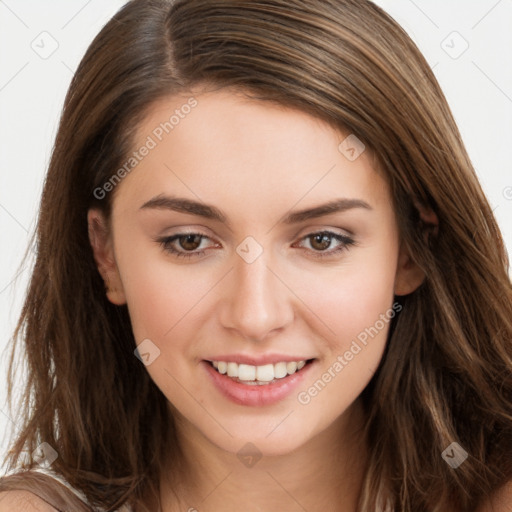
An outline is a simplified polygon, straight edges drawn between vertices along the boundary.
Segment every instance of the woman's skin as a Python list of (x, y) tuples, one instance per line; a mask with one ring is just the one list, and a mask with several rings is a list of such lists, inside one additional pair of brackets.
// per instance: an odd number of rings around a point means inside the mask
[[(354, 511), (366, 458), (360, 430), (364, 422), (359, 396), (377, 369), (385, 347), (389, 322), (377, 322), (391, 312), (395, 296), (413, 292), (425, 277), (401, 246), (389, 188), (367, 149), (354, 161), (352, 151), (342, 152), (337, 147), (348, 135), (305, 113), (249, 98), (231, 90), (212, 91), (195, 91), (196, 106), (159, 140), (153, 135), (155, 128), (190, 99), (190, 95), (173, 96), (156, 103), (139, 129), (134, 151), (152, 137), (157, 144), (115, 189), (111, 224), (107, 227), (99, 210), (89, 210), (90, 237), (99, 271), (110, 286), (108, 297), (111, 303), (128, 306), (136, 343), (149, 339), (161, 352), (146, 370), (167, 399), (175, 419), (187, 469), (179, 472), (181, 504), (175, 498), (166, 474), (162, 476), (162, 511), (195, 510), (200, 512), (263, 511)], [(269, 353), (316, 359), (300, 386), (276, 404), (246, 405), (229, 400), (213, 385), (204, 362), (222, 354), (260, 355)], [(140, 207), (157, 196), (179, 197), (215, 207), (225, 217), (223, 221), (161, 207)], [(357, 199), (369, 205), (285, 224), (284, 217), (342, 198)], [(349, 361), (313, 396), (307, 390), (340, 360), (366, 328), (385, 323)], [(158, 239), (185, 232), (204, 234), (204, 239), (178, 239), (168, 245), (179, 251), (204, 252), (186, 259), (165, 251)], [(355, 242), (334, 254), (344, 243), (307, 236), (324, 231), (348, 236)], [(256, 462), (236, 456), (247, 443), (252, 443), (250, 455), (263, 456)], [(263, 252), (251, 262), (241, 257), (241, 247), (253, 256), (260, 247)], [(311, 398), (308, 404), (298, 401), (299, 391)]]

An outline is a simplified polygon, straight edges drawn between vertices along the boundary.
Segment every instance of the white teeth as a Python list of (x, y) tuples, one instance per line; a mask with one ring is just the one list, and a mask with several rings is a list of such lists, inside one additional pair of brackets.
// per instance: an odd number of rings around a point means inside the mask
[(297, 362), (287, 362), (286, 365), (287, 372), (290, 374), (294, 373), (297, 369)]
[(238, 375), (237, 375), (240, 380), (249, 381), (255, 380), (256, 378), (256, 367), (251, 365), (244, 364), (240, 364), (239, 366), (238, 364)]
[(238, 371), (239, 365), (236, 363), (232, 362), (228, 362), (227, 365), (227, 375), (230, 377), (238, 377)]
[(246, 364), (239, 364), (232, 362), (216, 361), (212, 361), (212, 365), (216, 368), (219, 373), (225, 374), (229, 377), (237, 378), (241, 381), (247, 381), (248, 383), (256, 381), (263, 382), (270, 382), (276, 379), (280, 379), (292, 374), (301, 369), (305, 366), (306, 362), (305, 360), (290, 362), (280, 362), (273, 364), (268, 364), (259, 366), (255, 366)]
[[(268, 364), (262, 366), (254, 367), (255, 369), (256, 379), (259, 381), (271, 382), (274, 378), (274, 364)], [(253, 379), (245, 379), (241, 378), (241, 380), (255, 380)]]
[(287, 363), (285, 362), (280, 362), (273, 365), (274, 367), (274, 377), (277, 378), (282, 378), (286, 376), (288, 374), (287, 369)]

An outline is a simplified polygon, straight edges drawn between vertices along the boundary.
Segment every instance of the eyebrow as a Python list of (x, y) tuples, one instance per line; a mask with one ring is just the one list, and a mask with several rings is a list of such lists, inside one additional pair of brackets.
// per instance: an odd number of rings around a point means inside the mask
[[(187, 213), (223, 223), (229, 226), (229, 222), (224, 214), (217, 207), (185, 198), (171, 197), (163, 195), (158, 195), (143, 204), (139, 209), (159, 209), (170, 210), (183, 213)], [(356, 208), (360, 208), (368, 210), (374, 210), (367, 202), (360, 199), (344, 198), (339, 198), (317, 206), (310, 208), (288, 213), (284, 217), (281, 222), (285, 224), (293, 224), (335, 213), (347, 211)]]

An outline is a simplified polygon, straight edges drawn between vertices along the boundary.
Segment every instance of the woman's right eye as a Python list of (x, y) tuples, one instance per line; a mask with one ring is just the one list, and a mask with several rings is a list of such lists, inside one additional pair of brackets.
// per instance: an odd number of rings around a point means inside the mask
[(198, 251), (197, 249), (201, 246), (202, 241), (209, 238), (205, 235), (198, 233), (180, 233), (167, 237), (158, 238), (157, 240), (165, 251), (179, 257), (191, 258), (192, 257), (204, 255), (205, 251), (204, 249)]

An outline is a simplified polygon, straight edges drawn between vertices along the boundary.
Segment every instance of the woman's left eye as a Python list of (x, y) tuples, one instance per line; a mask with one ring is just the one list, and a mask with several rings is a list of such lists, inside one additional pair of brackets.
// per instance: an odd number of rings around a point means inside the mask
[[(309, 241), (310, 246), (312, 250), (312, 256), (321, 258), (328, 257), (348, 249), (348, 247), (355, 244), (354, 239), (348, 236), (328, 231), (322, 231), (320, 232), (312, 233), (307, 235), (303, 238), (301, 240)], [(327, 250), (331, 245), (334, 240), (338, 245), (335, 249)]]
[[(329, 231), (322, 231), (311, 233), (302, 238), (301, 241), (309, 241), (311, 254), (315, 257), (328, 257), (347, 249), (350, 245), (354, 245), (355, 241), (351, 237)], [(205, 252), (204, 248), (198, 250), (202, 245), (202, 241), (210, 239), (208, 237), (199, 233), (180, 233), (167, 237), (159, 238), (156, 240), (162, 247), (167, 252), (179, 257), (189, 258), (197, 256), (202, 256)], [(327, 250), (332, 244), (334, 240), (339, 245), (335, 249)]]

